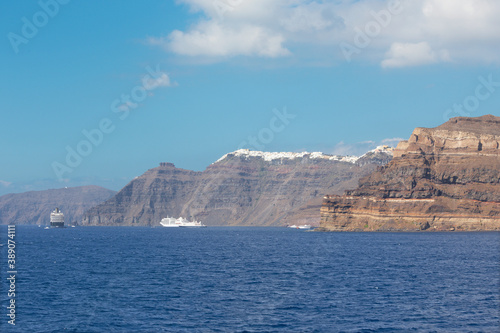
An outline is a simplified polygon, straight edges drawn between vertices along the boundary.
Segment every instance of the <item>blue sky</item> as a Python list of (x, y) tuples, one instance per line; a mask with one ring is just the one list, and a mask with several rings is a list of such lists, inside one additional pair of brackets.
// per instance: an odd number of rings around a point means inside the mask
[(394, 144), (399, 138), (408, 138), (415, 127), (435, 127), (452, 116), (493, 114), (499, 116), (500, 94), (500, 4), (495, 0), (334, 1), (279, 0), (87, 1), (65, 0), (15, 1), (0, 2), (1, 70), (0, 194), (87, 184), (94, 184), (117, 190), (135, 177), (165, 161), (186, 169), (202, 170), (221, 156), (240, 147), (268, 151), (318, 151), (341, 154), (360, 154), (382, 143)]

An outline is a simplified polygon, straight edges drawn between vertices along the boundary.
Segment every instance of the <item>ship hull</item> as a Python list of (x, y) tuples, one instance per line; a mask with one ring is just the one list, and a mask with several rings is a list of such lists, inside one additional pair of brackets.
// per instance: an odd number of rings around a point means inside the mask
[(160, 223), (163, 227), (172, 228), (177, 228), (181, 226), (178, 225), (170, 225), (162, 223)]

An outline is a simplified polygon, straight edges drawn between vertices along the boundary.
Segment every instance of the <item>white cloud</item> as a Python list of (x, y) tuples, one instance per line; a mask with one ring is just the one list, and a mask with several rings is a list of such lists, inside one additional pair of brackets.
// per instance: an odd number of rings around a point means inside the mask
[(399, 142), (404, 140), (406, 139), (395, 137), (397, 138), (387, 138), (382, 140), (381, 143), (383, 145), (387, 145), (392, 147), (396, 147)]
[(205, 21), (200, 23), (188, 32), (184, 32), (177, 30), (173, 31), (168, 37), (161, 40), (152, 40), (152, 42), (158, 44), (165, 43), (165, 47), (169, 50), (179, 55), (196, 56), (203, 56), (226, 57), (241, 55), (248, 56), (275, 57), (290, 55), (290, 51), (283, 47), (284, 37), (259, 26), (249, 25), (238, 27), (227, 27), (218, 22), (212, 21)]
[(4, 180), (0, 180), (0, 185), (4, 187), (8, 187), (13, 183), (5, 181)]
[(387, 138), (377, 142), (372, 140), (354, 143), (345, 143), (344, 141), (340, 141), (327, 153), (339, 155), (343, 155), (360, 156), (369, 151), (377, 147), (382, 145), (386, 145), (392, 147), (396, 147), (399, 142), (405, 139), (397, 138)]
[(162, 47), (167, 51), (181, 56), (198, 57), (224, 60), (236, 56), (268, 58), (291, 57), (334, 63), (345, 60), (339, 46), (342, 42), (354, 45), (358, 32), (369, 32), (369, 41), (353, 55), (353, 60), (379, 63), (384, 67), (419, 66), (442, 62), (467, 63), (500, 63), (500, 0), (399, 0), (402, 10), (391, 14), (386, 22), (381, 23), (379, 14), (388, 12), (395, 0), (339, 0), (335, 1), (287, 0), (178, 0), (195, 12), (202, 13), (198, 21), (184, 31), (173, 30), (165, 37), (150, 38), (148, 43)]
[(334, 147), (329, 153), (337, 155), (343, 155), (341, 156), (348, 155), (357, 155), (357, 150), (359, 149), (352, 144), (347, 144), (343, 141), (338, 142)]
[(279, 23), (285, 31), (293, 33), (305, 32), (312, 33), (324, 31), (333, 28), (339, 28), (344, 27), (343, 20), (335, 14), (335, 7), (331, 5), (321, 4), (314, 2), (310, 3), (306, 3), (302, 5), (290, 8), (287, 11), (287, 15), (283, 15), (279, 19)]
[(165, 73), (160, 73), (162, 74), (158, 77), (153, 79), (154, 82), (153, 83), (154, 87), (173, 87), (178, 86), (178, 83), (174, 81), (175, 82), (172, 82), (169, 76)]
[(447, 50), (442, 50), (437, 53), (431, 49), (430, 45), (426, 42), (422, 42), (418, 43), (393, 43), (386, 55), (387, 57), (381, 64), (383, 68), (396, 67), (418, 66), (435, 63), (439, 61), (449, 61), (449, 56)]

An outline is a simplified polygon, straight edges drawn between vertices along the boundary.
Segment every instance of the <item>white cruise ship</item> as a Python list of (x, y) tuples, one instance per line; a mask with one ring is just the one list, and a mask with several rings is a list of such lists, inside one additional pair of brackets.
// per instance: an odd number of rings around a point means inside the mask
[(168, 218), (163, 218), (160, 223), (163, 227), (205, 227), (207, 226), (201, 223), (202, 222), (195, 221), (191, 222), (186, 219), (182, 217), (181, 217), (177, 219), (173, 217), (166, 217)]
[(56, 208), (50, 215), (50, 226), (53, 227), (64, 227), (64, 214), (58, 209), (60, 208)]

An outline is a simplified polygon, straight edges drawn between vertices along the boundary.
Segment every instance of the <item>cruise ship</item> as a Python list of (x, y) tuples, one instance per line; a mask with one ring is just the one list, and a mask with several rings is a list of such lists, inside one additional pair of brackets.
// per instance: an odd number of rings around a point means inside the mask
[(195, 221), (191, 222), (186, 219), (182, 217), (181, 217), (177, 219), (173, 217), (166, 217), (168, 218), (163, 218), (160, 223), (163, 227), (205, 227), (207, 226), (201, 223), (202, 222)]
[(60, 208), (56, 208), (50, 215), (50, 226), (52, 227), (56, 227), (63, 228), (64, 226), (64, 214), (58, 209)]

